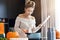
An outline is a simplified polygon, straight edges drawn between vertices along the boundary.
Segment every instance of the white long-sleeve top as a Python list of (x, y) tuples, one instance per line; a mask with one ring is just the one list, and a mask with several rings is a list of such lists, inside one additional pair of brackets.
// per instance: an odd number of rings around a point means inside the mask
[[(37, 28), (35, 25), (36, 24), (35, 19), (28, 19), (22, 18), (18, 16), (15, 21), (15, 26), (14, 27), (15, 31), (19, 33), (19, 35), (23, 37), (23, 35), (25, 35), (23, 31), (20, 29), (24, 29), (28, 30), (28, 33), (34, 33), (40, 29), (39, 25)], [(32, 29), (33, 29), (33, 30), (32, 31)]]

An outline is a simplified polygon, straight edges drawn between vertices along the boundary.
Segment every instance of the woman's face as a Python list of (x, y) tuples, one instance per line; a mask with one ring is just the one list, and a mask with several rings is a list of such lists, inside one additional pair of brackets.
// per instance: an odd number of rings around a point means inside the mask
[(33, 13), (34, 9), (35, 8), (30, 7), (29, 8), (25, 8), (25, 14), (27, 15), (31, 15)]

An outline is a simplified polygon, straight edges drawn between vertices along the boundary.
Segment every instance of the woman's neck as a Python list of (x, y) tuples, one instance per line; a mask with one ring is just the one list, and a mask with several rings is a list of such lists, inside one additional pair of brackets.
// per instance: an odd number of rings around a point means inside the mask
[(31, 15), (28, 15), (24, 14), (22, 15), (26, 18), (30, 18)]

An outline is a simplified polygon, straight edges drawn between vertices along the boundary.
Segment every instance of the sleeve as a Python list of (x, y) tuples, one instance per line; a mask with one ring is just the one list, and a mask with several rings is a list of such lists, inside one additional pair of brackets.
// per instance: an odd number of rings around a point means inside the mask
[(17, 33), (18, 31), (19, 36), (25, 38), (28, 36), (19, 28), (20, 24), (21, 24), (20, 19), (18, 16), (15, 21), (14, 29)]
[(32, 30), (33, 33), (37, 32), (41, 27), (40, 26), (40, 25), (36, 27), (36, 20), (34, 18), (34, 24)]

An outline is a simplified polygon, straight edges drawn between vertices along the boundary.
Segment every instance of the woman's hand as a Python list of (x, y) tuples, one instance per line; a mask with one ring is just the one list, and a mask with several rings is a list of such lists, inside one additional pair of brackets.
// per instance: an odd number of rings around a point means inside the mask
[(28, 30), (24, 29), (20, 29), (24, 32), (24, 38), (28, 38), (26, 33), (28, 33)]
[(24, 29), (21, 30), (25, 33), (28, 33), (28, 30)]

